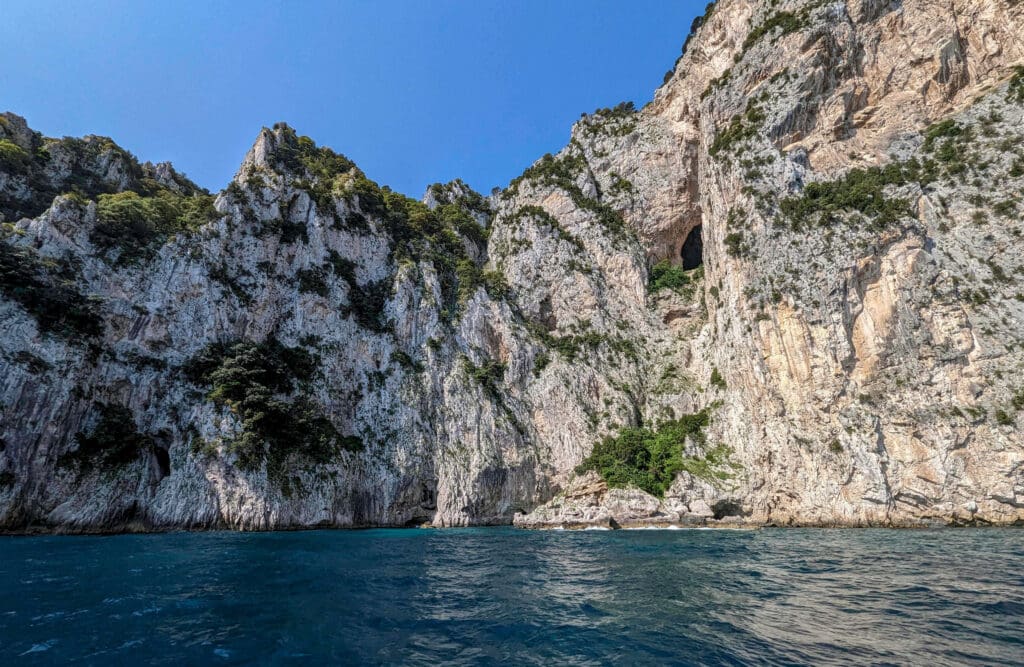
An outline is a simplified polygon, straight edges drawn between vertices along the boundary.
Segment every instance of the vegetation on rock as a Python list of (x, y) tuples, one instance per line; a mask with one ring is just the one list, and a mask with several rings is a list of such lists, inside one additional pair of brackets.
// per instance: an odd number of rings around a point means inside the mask
[(680, 266), (674, 265), (668, 260), (661, 260), (652, 267), (649, 278), (648, 289), (650, 293), (655, 294), (665, 289), (686, 295), (692, 292), (697, 273), (704, 273), (701, 269), (686, 271)]
[[(346, 185), (345, 194), (362, 213), (382, 222), (392, 242), (393, 255), (397, 261), (416, 263), (423, 261), (431, 263), (437, 273), (446, 307), (445, 315), (454, 316), (469, 293), (482, 283), (493, 295), (502, 289), (503, 278), (482, 270), (482, 260), (472, 258), (467, 250), (465, 240), (482, 249), (486, 242), (486, 230), (470, 215), (469, 210), (490, 210), (481, 196), (468, 189), (457, 197), (445, 196), (453, 203), (443, 203), (432, 210), (424, 204), (376, 184), (360, 174)], [(377, 303), (376, 298), (391, 288), (389, 281), (387, 285), (375, 284), (356, 289), (351, 293), (364, 292), (357, 300), (364, 296)], [(376, 318), (354, 302), (354, 310)]]
[(742, 257), (746, 255), (749, 250), (748, 246), (744, 241), (744, 236), (742, 232), (731, 232), (725, 236), (723, 240), (726, 247), (726, 252), (732, 257)]
[(716, 156), (723, 151), (732, 150), (738, 145), (758, 136), (761, 124), (765, 119), (765, 115), (757, 101), (751, 100), (748, 104), (743, 114), (738, 115), (732, 119), (727, 127), (716, 135), (708, 151), (709, 155)]
[(245, 470), (256, 470), (266, 461), (268, 476), (282, 481), (290, 457), (318, 464), (334, 462), (342, 449), (359, 450), (363, 445), (358, 438), (342, 436), (304, 388), (316, 371), (318, 363), (310, 353), (300, 348), (289, 348), (271, 339), (261, 343), (249, 341), (210, 344), (183, 367), (187, 376), (194, 384), (211, 387), (206, 397), (217, 404), (228, 407), (240, 419), (242, 430), (227, 445), (227, 449), (237, 456), (238, 465)]
[(527, 205), (518, 209), (512, 217), (512, 222), (518, 222), (530, 217), (536, 223), (544, 224), (548, 226), (555, 232), (555, 236), (560, 240), (569, 243), (577, 251), (582, 252), (586, 249), (580, 238), (569, 231), (553, 216), (541, 207), (536, 205)]
[(323, 267), (317, 267), (313, 268), (299, 270), (296, 274), (296, 278), (298, 283), (298, 287), (301, 292), (315, 294), (322, 297), (327, 297), (329, 293), (329, 287), (326, 280), (327, 274), (327, 270)]
[(884, 167), (873, 167), (866, 169), (852, 169), (841, 178), (833, 181), (817, 182), (807, 184), (800, 195), (783, 199), (780, 204), (781, 213), (793, 229), (812, 224), (826, 226), (837, 222), (839, 214), (845, 212), (857, 212), (871, 219), (873, 228), (884, 229), (901, 218), (914, 216), (914, 212), (907, 199), (888, 197), (885, 192), (886, 186), (898, 186), (906, 184), (917, 171), (899, 164), (891, 164)]
[(156, 168), (150, 164), (141, 164), (134, 156), (107, 137), (95, 136), (56, 139), (43, 137), (39, 132), (29, 132), (28, 146), (20, 145), (3, 136), (14, 122), (25, 122), (12, 115), (0, 114), (0, 167), (12, 178), (24, 183), (25, 188), (5, 188), (0, 194), (0, 216), (9, 220), (37, 217), (50, 207), (55, 197), (66, 194), (73, 194), (87, 200), (131, 190), (142, 197), (151, 197), (166, 193), (180, 196), (203, 195), (207, 193), (183, 176), (171, 170), (158, 178)]
[(709, 382), (711, 386), (718, 388), (722, 390), (725, 390), (727, 386), (723, 376), (722, 376), (717, 367), (713, 368), (711, 373)]
[(457, 209), (464, 210), (477, 214), (489, 216), (494, 212), (491, 205), (485, 197), (476, 192), (460, 179), (456, 179), (447, 184), (434, 183), (429, 188), (431, 193), (440, 205), (453, 205)]
[(636, 108), (632, 101), (618, 103), (615, 107), (597, 109), (593, 114), (584, 116), (581, 122), (581, 129), (584, 135), (591, 136), (601, 134), (610, 136), (621, 137), (627, 136), (636, 129)]
[[(807, 183), (800, 195), (782, 199), (779, 207), (783, 218), (794, 230), (813, 225), (828, 226), (844, 220), (851, 221), (868, 220), (870, 230), (883, 231), (903, 218), (915, 218), (917, 214), (909, 199), (891, 194), (886, 190), (912, 186), (925, 190), (941, 179), (963, 179), (970, 171), (977, 175), (985, 172), (989, 165), (979, 161), (973, 149), (978, 141), (978, 133), (974, 127), (963, 125), (952, 119), (947, 119), (929, 126), (923, 133), (922, 157), (886, 165), (852, 169), (836, 180)], [(1012, 199), (993, 204), (993, 212), (1004, 217), (1014, 214), (1017, 205)], [(1013, 177), (1014, 169), (1012, 164), (1008, 173)]]
[(620, 235), (626, 233), (626, 228), (621, 215), (613, 208), (597, 199), (587, 196), (577, 182), (578, 177), (585, 173), (588, 167), (585, 158), (579, 150), (578, 145), (574, 145), (574, 150), (559, 157), (547, 154), (512, 181), (501, 197), (508, 199), (515, 195), (524, 182), (531, 182), (544, 187), (555, 187), (567, 193), (577, 207), (594, 215), (598, 223), (609, 231)]
[(12, 243), (6, 239), (0, 237), (0, 292), (20, 305), (36, 319), (41, 330), (71, 339), (82, 337), (90, 338), (99, 336), (102, 331), (102, 321), (97, 303), (80, 292), (76, 284), (76, 274), (70, 262), (54, 260), (42, 257), (32, 248)]
[(276, 144), (272, 158), (279, 168), (295, 173), (302, 173), (320, 180), (329, 180), (338, 175), (350, 172), (355, 169), (355, 164), (345, 156), (337, 153), (327, 147), (319, 146), (308, 136), (299, 136), (294, 129), (283, 123), (274, 124), (274, 130), (278, 131), (283, 140)]
[[(336, 226), (360, 233), (370, 232), (370, 219), (378, 221), (390, 238), (393, 258), (398, 263), (430, 262), (438, 275), (447, 316), (454, 316), (476, 288), (483, 284), (494, 297), (505, 291), (503, 276), (482, 270), (482, 260), (473, 258), (467, 250), (466, 242), (478, 247), (477, 257), (482, 257), (488, 231), (473, 215), (492, 215), (488, 201), (459, 180), (446, 185), (434, 184), (430, 190), (438, 204), (435, 209), (371, 181), (349, 160), (325, 147), (318, 147), (309, 137), (299, 136), (288, 125), (278, 124), (273, 128), (280, 138), (271, 159), (276, 169), (298, 178), (292, 184), (307, 190), (321, 214), (334, 216)], [(302, 269), (297, 276), (300, 291), (326, 296), (329, 290), (328, 275), (333, 272), (349, 284), (349, 311), (360, 325), (378, 333), (388, 330), (383, 320), (384, 307), (392, 288), (392, 277), (360, 285), (356, 280), (353, 264), (333, 251), (325, 266)], [(279, 221), (264, 224), (264, 232), (280, 232), (282, 242), (308, 241), (308, 234), (304, 224)], [(339, 220), (338, 200), (346, 200), (349, 211)], [(291, 229), (299, 225), (302, 229), (295, 233)]]
[[(663, 497), (679, 473), (685, 471), (698, 478), (716, 485), (732, 478), (739, 466), (730, 461), (731, 450), (722, 444), (708, 449), (704, 430), (710, 422), (708, 409), (664, 423), (655, 429), (639, 428), (625, 428), (618, 435), (606, 437), (595, 445), (591, 453), (576, 469), (577, 475), (594, 469), (613, 489), (634, 486), (658, 497)], [(704, 452), (701, 456), (693, 457), (684, 455), (688, 440)]]
[(683, 44), (680, 54), (673, 65), (673, 68), (667, 71), (663, 78), (663, 85), (667, 83), (671, 78), (681, 59), (685, 56), (688, 46), (704, 23), (711, 17), (716, 3), (714, 1), (707, 3), (703, 15), (695, 17), (691, 24), (690, 30)]
[(99, 412), (100, 418), (95, 427), (87, 434), (80, 432), (74, 436), (78, 444), (77, 449), (67, 453), (61, 459), (61, 465), (75, 466), (84, 471), (97, 467), (112, 469), (127, 465), (135, 461), (152, 446), (152, 438), (138, 431), (132, 412), (126, 406), (113, 404), (97, 404), (93, 407)]
[(30, 156), (23, 148), (12, 142), (6, 139), (0, 139), (0, 165), (6, 169), (15, 170), (23, 166), (31, 160)]
[(296, 185), (306, 190), (321, 213), (335, 215), (334, 200), (348, 175), (353, 173), (363, 175), (351, 160), (327, 147), (317, 146), (311, 138), (299, 135), (285, 123), (276, 123), (273, 128), (281, 139), (276, 144), (270, 159), (277, 169), (287, 173), (298, 174), (300, 178)]
[(1019, 65), (1014, 67), (1014, 74), (1010, 81), (1007, 92), (1007, 99), (1014, 102), (1020, 103), (1024, 103), (1024, 65)]
[(464, 304), (475, 294), (478, 288), (484, 287), (486, 291), (493, 299), (500, 300), (506, 297), (510, 292), (504, 276), (501, 272), (481, 269), (476, 263), (469, 259), (461, 259), (456, 266), (456, 274), (458, 278), (458, 285), (459, 303)]
[(805, 28), (807, 24), (807, 15), (803, 12), (799, 15), (786, 11), (781, 11), (775, 13), (751, 31), (746, 38), (741, 49), (745, 52), (763, 38), (778, 31), (777, 38), (799, 31)]
[(462, 359), (463, 369), (469, 377), (479, 383), (486, 393), (491, 396), (496, 396), (498, 392), (498, 384), (503, 380), (505, 369), (505, 365), (495, 360), (488, 360), (478, 366), (473, 363), (469, 358), (464, 356)]
[(100, 248), (116, 248), (120, 251), (117, 260), (120, 265), (150, 257), (165, 240), (175, 233), (194, 231), (203, 225), (215, 220), (218, 215), (213, 206), (214, 196), (204, 194), (183, 195), (167, 189), (159, 189), (155, 195), (145, 196), (133, 191), (99, 195), (97, 202), (97, 223), (89, 239)]
[(384, 309), (391, 292), (391, 280), (386, 277), (377, 281), (372, 281), (363, 285), (354, 282), (350, 282), (348, 313), (352, 314), (359, 325), (374, 332), (381, 333), (388, 330), (388, 326), (384, 318)]

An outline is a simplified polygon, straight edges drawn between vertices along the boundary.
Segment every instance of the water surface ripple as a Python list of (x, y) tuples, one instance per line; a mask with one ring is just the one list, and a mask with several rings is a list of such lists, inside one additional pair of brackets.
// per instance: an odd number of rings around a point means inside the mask
[(537, 532), (494, 529), (326, 531), (250, 534), (224, 532), (118, 536), (0, 538), (0, 664), (248, 664), (252, 663), (557, 664), (835, 664), (1015, 665), (1024, 663), (1024, 531), (1011, 529), (893, 531), (839, 530)]

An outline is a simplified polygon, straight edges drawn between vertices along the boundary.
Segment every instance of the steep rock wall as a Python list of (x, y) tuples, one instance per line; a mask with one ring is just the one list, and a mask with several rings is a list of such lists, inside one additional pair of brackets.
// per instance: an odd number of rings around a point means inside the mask
[[(510, 523), (538, 525), (647, 521), (915, 525), (932, 522), (1024, 521), (1024, 448), (1016, 425), (1021, 393), (1019, 230), (1024, 184), (1022, 77), (1024, 6), (1012, 1), (719, 1), (710, 10), (651, 105), (604, 109), (576, 123), (566, 149), (541, 161), (488, 201), (458, 183), (432, 187), (421, 205), (373, 184), (352, 163), (281, 126), (262, 131), (230, 186), (213, 198), (164, 165), (142, 165), (107, 139), (47, 140), (10, 114), (0, 122), (4, 229), (0, 321), (0, 524), (83, 530), (170, 526), (257, 529), (322, 526)], [(738, 474), (723, 485), (681, 473), (662, 499), (573, 474), (600, 436), (705, 409), (712, 415), (706, 440), (730, 447)], [(659, 289), (651, 269), (659, 260), (679, 264), (684, 243), (699, 227), (704, 261), (677, 289)], [(274, 421), (302, 432), (281, 438)]]

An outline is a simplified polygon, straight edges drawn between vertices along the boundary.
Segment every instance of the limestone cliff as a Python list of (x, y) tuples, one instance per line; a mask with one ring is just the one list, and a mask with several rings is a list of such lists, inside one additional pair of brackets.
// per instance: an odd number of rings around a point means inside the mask
[[(719, 0), (699, 23), (651, 105), (603, 109), (577, 122), (565, 150), (543, 159), (489, 200), (456, 182), (432, 187), (420, 203), (378, 186), (348, 160), (281, 125), (262, 131), (231, 184), (214, 197), (164, 165), (143, 164), (105, 138), (47, 140), (10, 113), (0, 118), (0, 324), (0, 525), (90, 530), (128, 526), (268, 528), (330, 526), (516, 523), (533, 526), (644, 522), (902, 525), (1024, 521), (1024, 446), (1016, 424), (1024, 405), (1020, 219), (1024, 202), (1024, 3), (988, 0)], [(574, 471), (603, 436), (699, 413), (708, 417), (702, 437), (686, 440), (687, 461), (729, 451), (728, 479), (681, 471), (659, 497)]]

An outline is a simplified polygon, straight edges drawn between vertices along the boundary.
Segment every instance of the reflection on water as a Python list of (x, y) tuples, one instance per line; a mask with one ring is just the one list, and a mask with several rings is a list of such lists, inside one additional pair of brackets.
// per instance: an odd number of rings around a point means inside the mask
[(106, 537), (0, 538), (0, 663), (121, 663), (378, 662), (473, 664), (505, 661), (517, 664), (695, 664), (1024, 664), (1024, 530), (908, 531), (858, 530), (529, 532), (504, 529), (243, 534), (212, 533)]

